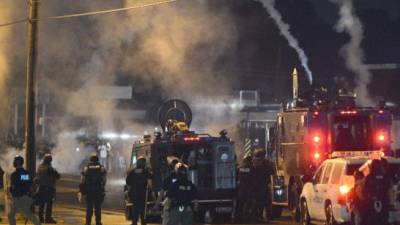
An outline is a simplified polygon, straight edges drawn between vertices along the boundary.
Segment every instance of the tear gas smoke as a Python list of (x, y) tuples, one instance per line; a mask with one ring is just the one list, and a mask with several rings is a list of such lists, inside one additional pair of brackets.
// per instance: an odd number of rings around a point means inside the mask
[(208, 133), (215, 136), (218, 136), (221, 130), (226, 129), (230, 137), (235, 136), (239, 119), (240, 107), (232, 107), (236, 100), (226, 97), (228, 98), (208, 99), (197, 99), (199, 100), (188, 102), (193, 111), (193, 120), (192, 129), (200, 133)]
[(10, 172), (14, 170), (13, 164), (13, 160), (15, 156), (19, 155), (24, 156), (24, 151), (13, 148), (5, 148), (7, 149), (2, 149), (2, 152), (0, 156), (0, 164), (3, 170), (7, 172)]
[(83, 167), (82, 163), (87, 159), (91, 153), (96, 150), (90, 147), (86, 147), (82, 148), (79, 152), (74, 149), (80, 147), (78, 142), (74, 136), (69, 136), (64, 133), (58, 134), (57, 147), (53, 151), (53, 166), (63, 173), (75, 174), (79, 174)]
[[(9, 119), (7, 115), (9, 115), (8, 111), (9, 107), (9, 101), (12, 100), (8, 98), (10, 89), (9, 86), (10, 78), (12, 70), (10, 67), (11, 62), (17, 51), (13, 49), (12, 45), (10, 45), (9, 40), (13, 38), (13, 27), (6, 27), (1, 29), (0, 30), (0, 96), (4, 96), (0, 102), (0, 120), (0, 129), (3, 131), (7, 130), (7, 127)], [(17, 7), (22, 6), (18, 3), (13, 3), (14, 1), (10, 0), (2, 1), (0, 9), (0, 21), (10, 21), (16, 17), (20, 15), (14, 11), (18, 11)], [(17, 36), (16, 40), (20, 39)]]
[[(222, 59), (235, 50), (235, 44), (237, 40), (237, 32), (230, 13), (224, 9), (216, 9), (210, 6), (210, 1), (193, 0), (177, 2), (168, 6), (151, 8), (142, 10), (136, 14), (129, 14), (130, 20), (126, 21), (135, 32), (132, 40), (134, 43), (129, 50), (128, 55), (124, 61), (124, 69), (131, 72), (134, 76), (138, 76), (151, 83), (157, 83), (161, 88), (164, 95), (168, 97), (189, 98), (209, 97), (228, 94), (231, 90), (232, 80), (223, 72), (218, 70)], [(130, 31), (126, 36), (132, 36)]]
[[(52, 120), (51, 126), (57, 127), (60, 132), (71, 129), (71, 122), (64, 118), (79, 117), (89, 117), (98, 122), (100, 131), (114, 131), (114, 114), (118, 110), (116, 101), (102, 99), (93, 87), (115, 85), (117, 75), (131, 76), (143, 80), (142, 85), (136, 89), (150, 90), (147, 88), (156, 86), (160, 88), (155, 95), (160, 94), (166, 98), (176, 97), (186, 99), (189, 103), (204, 99), (210, 99), (214, 96), (230, 94), (234, 79), (220, 68), (226, 68), (232, 60), (227, 60), (235, 50), (237, 35), (234, 22), (227, 7), (214, 7), (215, 1), (192, 0), (173, 3), (136, 10), (98, 16), (55, 21), (44, 21), (39, 24), (38, 82), (40, 89), (47, 89), (51, 94), (51, 106), (57, 109), (57, 115), (66, 115)], [(40, 5), (40, 13), (42, 17), (72, 13), (130, 6), (135, 3), (127, 0), (109, 1), (91, 1), (87, 0), (68, 2), (49, 0)], [(55, 150), (54, 164), (63, 172), (76, 172), (79, 164), (87, 156), (81, 151), (76, 155), (76, 141), (66, 139), (55, 131), (57, 146)], [(7, 54), (5, 48), (9, 47), (20, 53), (7, 63), (11, 68), (3, 67), (15, 75), (25, 66), (25, 43), (13, 40), (15, 36), (25, 36), (26, 28), (17, 26), (11, 33), (0, 33), (0, 60)], [(127, 119), (121, 122), (125, 128), (133, 129), (132, 133), (145, 128)], [(22, 17), (26, 17), (27, 7), (16, 7), (15, 0), (7, 0)], [(24, 86), (24, 76), (13, 76), (15, 86)], [(6, 21), (12, 21), (12, 18), (2, 18)], [(2, 28), (0, 32), (5, 32), (7, 28)], [(214, 124), (219, 121), (214, 119)]]
[(281, 33), (286, 39), (291, 47), (296, 51), (298, 55), (302, 65), (305, 70), (307, 74), (308, 81), (309, 81), (311, 85), (313, 81), (313, 76), (308, 64), (308, 58), (304, 51), (300, 46), (298, 40), (291, 34), (289, 25), (283, 21), (282, 16), (279, 12), (275, 7), (275, 0), (260, 0), (260, 1), (264, 6), (273, 20), (274, 20), (279, 29)]
[(329, 0), (339, 6), (339, 12), (340, 18), (336, 26), (336, 30), (341, 33), (346, 32), (350, 36), (350, 40), (341, 50), (341, 55), (345, 58), (347, 67), (356, 74), (355, 81), (357, 86), (356, 86), (355, 90), (357, 94), (357, 103), (362, 106), (370, 106), (374, 105), (374, 101), (371, 97), (369, 93), (368, 86), (370, 83), (372, 78), (372, 74), (364, 63), (364, 53), (361, 44), (363, 39), (363, 35), (364, 31), (362, 22), (357, 16), (354, 11), (354, 5), (352, 0)]

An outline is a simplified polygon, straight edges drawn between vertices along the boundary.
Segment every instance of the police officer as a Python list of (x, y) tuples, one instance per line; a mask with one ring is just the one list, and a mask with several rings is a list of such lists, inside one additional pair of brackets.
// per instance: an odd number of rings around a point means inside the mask
[(105, 196), (106, 172), (105, 168), (100, 164), (98, 156), (95, 153), (90, 156), (90, 162), (84, 168), (82, 172), (81, 182), (80, 187), (80, 192), (86, 196), (86, 225), (90, 225), (93, 213), (93, 208), (94, 208), (96, 220), (96, 225), (101, 225), (101, 206)]
[(176, 164), (176, 169), (177, 181), (171, 184), (168, 189), (166, 195), (166, 199), (164, 207), (163, 221), (162, 225), (179, 225), (177, 224), (186, 225), (191, 225), (193, 222), (193, 213), (194, 207), (192, 207), (192, 201), (196, 199), (197, 194), (197, 190), (195, 186), (192, 182), (188, 180), (187, 175), (187, 166), (181, 163)]
[[(37, 175), (35, 181), (39, 186), (38, 194), (39, 212), (39, 216), (40, 222), (50, 223), (53, 224), (57, 223), (52, 217), (52, 210), (53, 200), (55, 196), (56, 191), (55, 186), (56, 180), (60, 179), (60, 174), (53, 168), (51, 164), (52, 162), (52, 158), (51, 154), (45, 154), (42, 162), (39, 166), (37, 171)], [(43, 216), (44, 214), (44, 209), (46, 206), (45, 220)]]
[(177, 181), (177, 175), (175, 171), (175, 165), (179, 163), (179, 159), (178, 158), (173, 156), (169, 156), (167, 159), (167, 161), (169, 169), (169, 175), (163, 180), (163, 184), (162, 189), (158, 194), (157, 198), (153, 211), (158, 211), (162, 200), (164, 199), (165, 195), (168, 190), (169, 186), (173, 183)]
[(243, 221), (249, 221), (252, 217), (253, 212), (254, 213), (254, 205), (255, 197), (254, 199), (255, 187), (259, 184), (256, 184), (254, 174), (254, 168), (252, 164), (252, 159), (251, 155), (246, 155), (243, 159), (241, 166), (238, 169), (238, 213), (239, 218)]
[(386, 177), (383, 170), (380, 160), (374, 158), (369, 166), (370, 173), (364, 178), (362, 189), (362, 195), (364, 199), (362, 202), (365, 208), (365, 212), (361, 216), (361, 221), (366, 225), (374, 225), (379, 224), (384, 225), (388, 223), (388, 212), (390, 203), (389, 196), (390, 182), (390, 178)]
[(132, 214), (132, 225), (137, 225), (139, 217), (142, 225), (146, 225), (145, 216), (145, 209), (147, 190), (147, 181), (152, 178), (152, 174), (146, 167), (146, 159), (143, 157), (141, 157), (137, 160), (136, 167), (129, 171), (126, 179), (126, 183), (128, 187), (128, 192), (131, 203), (133, 203)]
[(269, 160), (265, 158), (267, 152), (263, 149), (257, 149), (254, 153), (253, 161), (254, 171), (254, 178), (257, 182), (257, 185), (254, 185), (255, 189), (256, 209), (255, 208), (256, 214), (256, 218), (262, 221), (263, 212), (266, 208), (267, 216), (267, 222), (272, 218), (272, 204), (271, 189), (270, 185), (271, 177), (274, 173), (273, 167)]
[(16, 221), (15, 216), (16, 212), (19, 211), (23, 213), (25, 217), (32, 221), (33, 225), (40, 225), (39, 219), (35, 216), (31, 210), (31, 206), (34, 200), (31, 198), (32, 192), (32, 178), (28, 171), (23, 168), (24, 160), (22, 156), (16, 156), (13, 162), (13, 166), (17, 169), (11, 174), (11, 178), (10, 186), (6, 189), (8, 189), (7, 194), (10, 195), (11, 203), (8, 215), (9, 225), (16, 225)]

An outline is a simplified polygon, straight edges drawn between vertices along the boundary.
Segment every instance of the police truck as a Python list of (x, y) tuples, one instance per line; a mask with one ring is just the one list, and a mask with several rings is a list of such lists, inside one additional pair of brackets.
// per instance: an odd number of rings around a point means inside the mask
[(274, 216), (279, 216), (283, 207), (288, 207), (295, 219), (299, 220), (299, 197), (304, 184), (314, 173), (316, 168), (326, 159), (341, 157), (366, 155), (377, 152), (383, 155), (391, 155), (391, 129), (392, 115), (383, 105), (375, 107), (360, 107), (355, 104), (356, 96), (342, 89), (334, 99), (327, 97), (327, 90), (323, 88), (316, 88), (298, 97), (297, 72), (293, 73), (293, 81), (294, 100), (281, 112), (277, 114), (277, 123), (275, 128), (270, 132), (271, 136), (272, 159), (276, 166), (276, 175), (272, 179), (272, 203)]
[(131, 167), (134, 167), (138, 157), (145, 157), (153, 173), (153, 178), (149, 186), (146, 207), (146, 213), (147, 217), (153, 217), (161, 213), (151, 210), (155, 203), (157, 196), (163, 185), (163, 180), (171, 173), (171, 169), (168, 165), (168, 157), (174, 157), (188, 166), (188, 174), (189, 178), (196, 186), (198, 190), (198, 213), (199, 217), (209, 221), (219, 214), (227, 214), (233, 219), (235, 214), (236, 164), (235, 160), (234, 143), (228, 136), (225, 130), (221, 131), (219, 136), (215, 137), (208, 134), (199, 133), (189, 130), (192, 118), (192, 113), (188, 105), (184, 102), (177, 99), (166, 101), (159, 109), (158, 118), (161, 128), (161, 132), (155, 132), (154, 135), (145, 135), (143, 139), (133, 144), (131, 160)]

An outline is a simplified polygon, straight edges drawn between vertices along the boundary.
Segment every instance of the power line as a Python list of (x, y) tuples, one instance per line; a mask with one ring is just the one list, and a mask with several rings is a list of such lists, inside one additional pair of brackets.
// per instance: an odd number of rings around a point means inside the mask
[(0, 27), (4, 27), (13, 25), (21, 23), (24, 23), (30, 21), (26, 18), (24, 19), (22, 19), (6, 23), (2, 24), (0, 24)]
[[(52, 20), (58, 20), (63, 19), (80, 17), (91, 16), (113, 13), (118, 12), (125, 11), (142, 8), (153, 6), (170, 3), (174, 2), (179, 0), (163, 0), (165, 1), (160, 1), (146, 4), (137, 6), (133, 6), (120, 8), (107, 10), (103, 10), (90, 12), (86, 12), (73, 14), (69, 14), (57, 16), (53, 16), (42, 18), (35, 19), (35, 21)], [(26, 18), (18, 20), (2, 24), (0, 24), (0, 27), (4, 27), (13, 25), (21, 23), (27, 22), (30, 20), (27, 18)]]
[(58, 16), (53, 16), (45, 18), (45, 19), (52, 20), (63, 19), (70, 18), (87, 16), (91, 16), (95, 15), (112, 13), (117, 12), (126, 11), (134, 9), (142, 8), (164, 4), (171, 3), (176, 1), (178, 0), (165, 0), (163, 1), (155, 2), (142, 5), (138, 6), (134, 6), (121, 8), (115, 9), (98, 11), (81, 13), (74, 14), (70, 14)]

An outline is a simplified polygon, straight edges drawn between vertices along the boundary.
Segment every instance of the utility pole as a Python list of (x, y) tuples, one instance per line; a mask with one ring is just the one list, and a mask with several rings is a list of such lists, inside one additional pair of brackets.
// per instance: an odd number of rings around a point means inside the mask
[(38, 20), (39, 4), (39, 0), (29, 0), (29, 12), (28, 45), (27, 70), (26, 77), (26, 101), (25, 124), (25, 141), (26, 147), (25, 151), (26, 169), (33, 175), (35, 175), (36, 169), (36, 162), (35, 139), (35, 106), (36, 108), (35, 99), (35, 77), (37, 57), (38, 31)]

